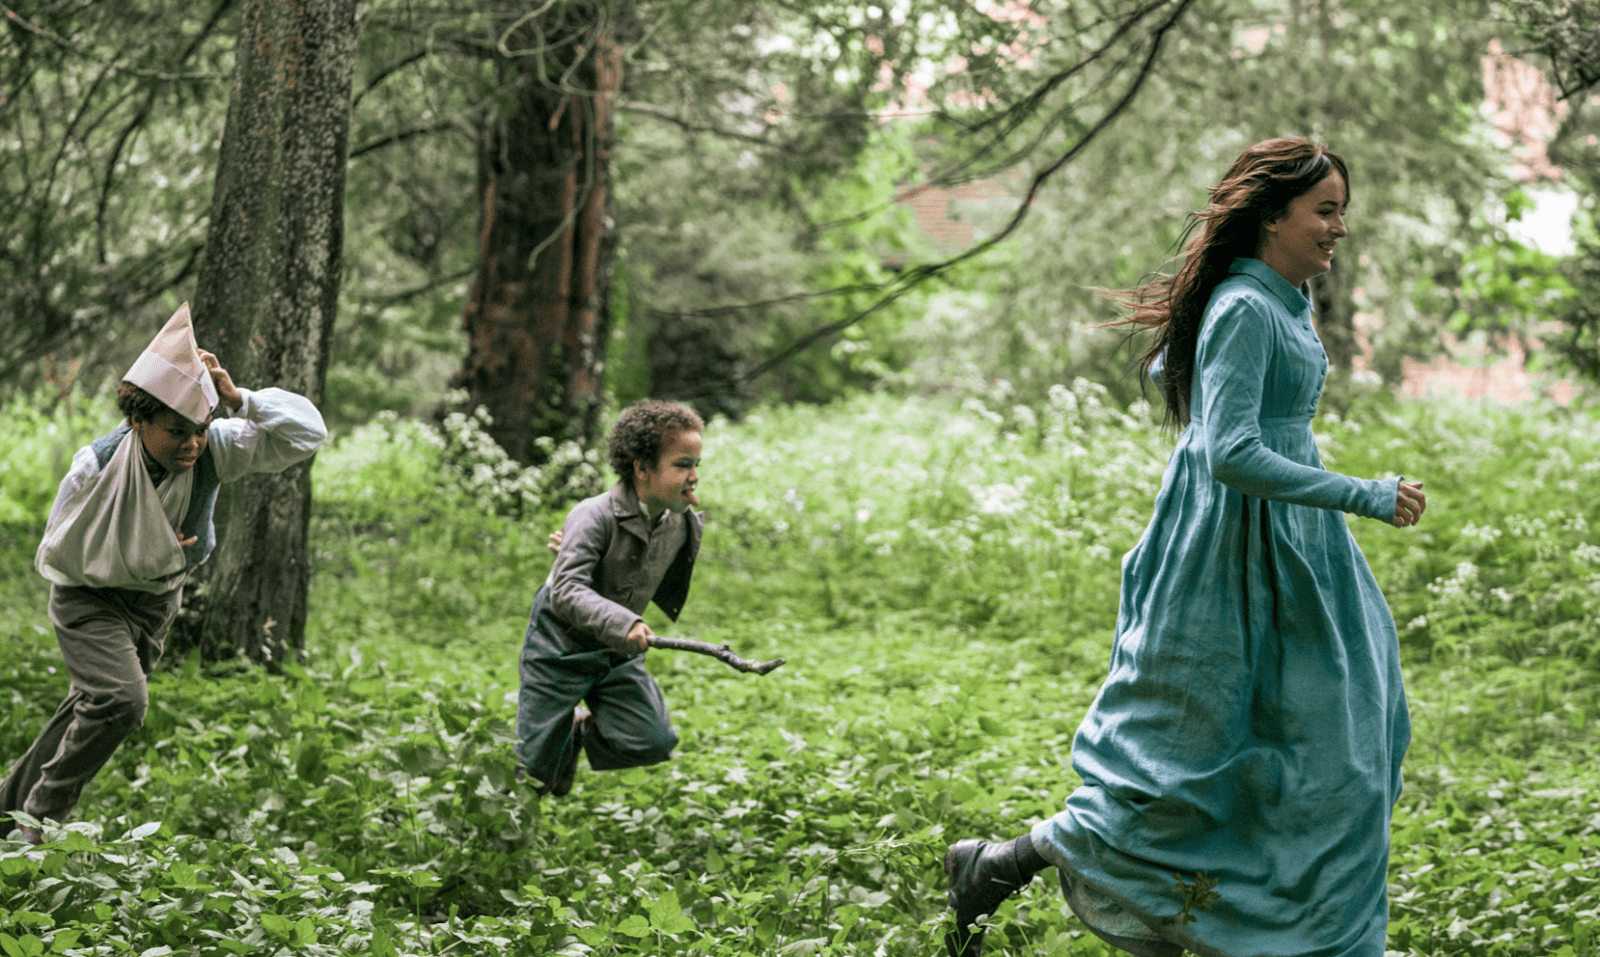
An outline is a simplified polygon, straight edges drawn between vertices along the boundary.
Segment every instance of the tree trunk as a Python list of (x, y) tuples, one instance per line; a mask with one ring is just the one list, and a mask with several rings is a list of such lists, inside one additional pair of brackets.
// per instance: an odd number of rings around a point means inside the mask
[[(343, 207), (352, 78), (356, 61), (357, 0), (249, 0), (242, 6), (235, 78), (222, 143), (204, 259), (192, 310), (199, 344), (215, 353), (243, 388), (282, 387), (321, 402), (342, 270)], [(290, 650), (303, 651), (309, 574), (307, 543), (311, 497), (309, 461), (274, 475), (254, 475), (223, 488), (215, 511), (219, 546), (191, 580), (187, 611), (169, 646), (179, 653), (197, 647), (209, 661), (240, 653), (276, 667)]]
[(488, 432), (512, 458), (527, 464), (543, 460), (535, 437), (592, 444), (597, 438), (606, 342), (611, 328), (610, 283), (615, 245), (611, 214), (612, 103), (621, 86), (622, 50), (615, 32), (616, 5), (568, 3), (512, 32), (504, 45), (514, 55), (498, 60), (501, 81), (516, 99), (508, 113), (491, 119), (481, 137), (479, 162), (480, 250), (476, 276), (463, 313), (469, 351), (455, 383), (467, 390), (471, 407), (484, 406), (493, 417)]

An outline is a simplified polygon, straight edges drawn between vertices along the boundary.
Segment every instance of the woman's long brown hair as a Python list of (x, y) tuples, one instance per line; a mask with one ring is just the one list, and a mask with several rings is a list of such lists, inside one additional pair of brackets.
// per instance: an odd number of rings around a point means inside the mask
[(1155, 330), (1155, 340), (1140, 359), (1140, 372), (1147, 372), (1156, 358), (1164, 358), (1160, 381), (1168, 422), (1186, 426), (1190, 417), (1190, 396), (1198, 338), (1206, 306), (1216, 286), (1227, 278), (1229, 267), (1236, 258), (1257, 256), (1262, 226), (1280, 219), (1293, 199), (1311, 190), (1331, 172), (1339, 172), (1349, 190), (1349, 177), (1344, 159), (1302, 137), (1268, 139), (1245, 150), (1211, 192), (1211, 200), (1203, 210), (1192, 214), (1180, 243), (1190, 236), (1182, 265), (1175, 275), (1164, 275), (1133, 290), (1105, 292), (1132, 313), (1107, 325), (1130, 325)]

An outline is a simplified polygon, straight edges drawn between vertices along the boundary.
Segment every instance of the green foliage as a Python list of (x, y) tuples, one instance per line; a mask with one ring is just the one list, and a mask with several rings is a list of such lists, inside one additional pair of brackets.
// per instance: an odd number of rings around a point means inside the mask
[(466, 635), (520, 632), (514, 618), (531, 597), (523, 568), (543, 554), (545, 534), (558, 526), (567, 506), (606, 487), (596, 451), (583, 452), (570, 444), (554, 450), (546, 466), (522, 468), (483, 433), (481, 412), (472, 416), (453, 413), (437, 428), (385, 412), (320, 453), (315, 477), (318, 506), (313, 522), (314, 599), (329, 631), (352, 638), (404, 633), (437, 648)]
[[(1105, 388), (1081, 379), (1070, 388), (1057, 386), (1041, 410), (1019, 405), (995, 412), (975, 397), (957, 408), (923, 399), (860, 398), (835, 409), (767, 409), (727, 435), (708, 434), (705, 471), (733, 504), (713, 511), (723, 537), (739, 544), (724, 562), (747, 588), (762, 582), (769, 609), (819, 608), (837, 625), (864, 624), (887, 612), (1014, 637), (1057, 631), (1060, 618), (1083, 615), (1108, 628), (1116, 609), (1116, 558), (1138, 539), (1160, 478), (1170, 440), (1148, 425), (1148, 405), (1124, 414), (1105, 402)], [(852, 423), (848, 440), (837, 431), (841, 414)]]
[(54, 499), (59, 478), (67, 472), (74, 454), (88, 442), (115, 427), (121, 416), (111, 395), (91, 395), (76, 387), (64, 390), (44, 386), (31, 394), (0, 405), (0, 448), (7, 450), (0, 462), (0, 528), (42, 529)]
[(1510, 319), (1523, 329), (1536, 327), (1552, 318), (1564, 299), (1575, 291), (1559, 273), (1557, 258), (1508, 239), (1498, 239), (1479, 245), (1468, 252), (1463, 263), (1461, 297), (1465, 307), (1451, 314), (1450, 330), (1458, 334), (1474, 328), (1503, 327)]
[[(1562, 264), (1562, 273), (1575, 292), (1564, 300), (1556, 317), (1561, 325), (1544, 339), (1558, 356), (1558, 363), (1590, 383), (1600, 383), (1600, 296), (1600, 109), (1600, 100), (1577, 98), (1552, 147), (1552, 154), (1568, 174), (1567, 182), (1579, 195), (1579, 209), (1572, 222), (1577, 251)], [(1539, 6), (1538, 0), (1530, 0), (1521, 7)]]
[[(912, 184), (990, 176), (1003, 196), (991, 204), (952, 202), (950, 212), (989, 236), (1019, 207), (1027, 180), (1096, 118), (1108, 94), (1098, 73), (1045, 82), (1111, 34), (1117, 16), (1140, 5), (1035, 4), (1030, 10), (948, 2), (761, 4), (654, 0), (629, 4), (618, 34), (629, 44), (614, 163), (619, 274), (609, 385), (624, 395), (695, 395), (704, 412), (737, 415), (759, 399), (822, 401), (869, 386), (980, 396), (1005, 381), (1024, 404), (1042, 405), (1050, 385), (1082, 375), (1106, 383), (1120, 403), (1139, 394), (1116, 333), (1090, 328), (1114, 312), (1089, 287), (1129, 288), (1162, 264), (1186, 214), (1242, 145), (1273, 133), (1308, 132), (1326, 139), (1354, 163), (1352, 236), (1345, 243), (1361, 310), (1385, 317), (1373, 336), (1376, 369), (1393, 379), (1404, 355), (1436, 351), (1444, 323), (1457, 309), (1521, 329), (1543, 317), (1550, 299), (1523, 282), (1549, 265), (1488, 242), (1480, 211), (1507, 187), (1505, 153), (1487, 137), (1480, 57), (1496, 22), (1484, 0), (1397, 6), (1368, 0), (1300, 4), (1235, 0), (1188, 14), (1127, 115), (1030, 203), (1029, 223), (1009, 243), (796, 357), (772, 376), (736, 387), (727, 382), (813, 329), (850, 316), (875, 301), (868, 288), (941, 253), (922, 247), (894, 198)], [(6, 314), (34, 329), (0, 354), (0, 390), (124, 367), (143, 338), (119, 338), (129, 314), (159, 320), (192, 276), (209, 212), (210, 175), (231, 60), (232, 8), (95, 5), (41, 8), (0, 36), (0, 93), (23, 108), (0, 112), (9, 157), (0, 192), (13, 200)], [(365, 5), (352, 112), (346, 263), (323, 408), (339, 431), (385, 410), (422, 416), (435, 407), (464, 351), (459, 319), (480, 237), (475, 165), (481, 127), (515, 98), (498, 86), (486, 52), (518, 5), (434, 6), (379, 0)], [(1066, 97), (1066, 106), (1040, 108), (1041, 82)], [(572, 16), (582, 4), (544, 4), (541, 16)], [(817, 298), (807, 294), (840, 287), (856, 293)], [(1593, 297), (1567, 296), (1569, 312)]]
[[(1458, 274), (1460, 286), (1453, 295), (1458, 307), (1449, 315), (1447, 330), (1459, 336), (1472, 332), (1488, 332), (1500, 337), (1515, 336), (1526, 342), (1535, 332), (1545, 328), (1562, 314), (1576, 290), (1562, 273), (1560, 259), (1512, 239), (1501, 229), (1495, 229), (1483, 242), (1465, 251)], [(1506, 222), (1517, 222), (1532, 206), (1532, 201), (1521, 189), (1514, 189), (1505, 196)], [(1543, 353), (1529, 355), (1530, 368), (1542, 365)]]
[(121, 366), (148, 340), (127, 328), (157, 328), (178, 302), (174, 289), (191, 277), (204, 237), (216, 151), (225, 112), (233, 48), (226, 5), (157, 4), (137, 0), (115, 4), (31, 4), (7, 14), (0, 36), (0, 206), (7, 210), (0, 237), (0, 312), (8, 326), (0, 348), (0, 388), (30, 390), (42, 383), (70, 384), (82, 370), (98, 381), (101, 361)]
[[(1337, 262), (1339, 316), (1346, 325), (1357, 310), (1382, 319), (1367, 332), (1376, 372), (1397, 383), (1404, 356), (1437, 354), (1445, 321), (1456, 307), (1463, 257), (1493, 236), (1494, 226), (1478, 213), (1510, 188), (1509, 154), (1494, 143), (1483, 111), (1482, 57), (1493, 21), (1488, 3), (1474, 0), (1398, 5), (1377, 0), (1329, 0), (1316, 4), (1238, 0), (1193, 11), (1137, 99), (1104, 137), (1038, 194), (1022, 229), (1008, 243), (953, 273), (928, 310), (905, 330), (903, 380), (921, 390), (982, 395), (996, 379), (1009, 383), (1022, 403), (1041, 404), (1049, 386), (1080, 375), (1105, 384), (1123, 404), (1140, 396), (1141, 383), (1127, 368), (1149, 343), (1141, 336), (1127, 352), (1122, 330), (1095, 329), (1118, 313), (1096, 288), (1128, 289), (1175, 268), (1185, 217), (1206, 205), (1207, 192), (1243, 148), (1274, 135), (1307, 135), (1327, 144), (1350, 162), (1352, 201)], [(985, 204), (951, 204), (982, 233), (991, 232), (1015, 210), (1028, 176), (1078, 133), (1071, 123), (1048, 134), (1017, 180), (997, 175), (994, 186), (1017, 194)], [(1038, 75), (1061, 65), (1054, 41), (1023, 76)], [(1494, 307), (1503, 320), (1528, 329), (1540, 316), (1522, 317), (1511, 303)], [(993, 111), (972, 109), (961, 115), (976, 124)], [(1517, 262), (1517, 276), (1548, 264)], [(1329, 389), (1343, 393), (1338, 375)]]
[[(0, 844), (0, 953), (122, 953), (756, 955), (927, 955), (947, 920), (939, 858), (949, 839), (1012, 836), (1055, 811), (1077, 782), (1070, 769), (1071, 736), (1103, 677), (1116, 599), (1116, 561), (1142, 528), (1170, 437), (1080, 382), (1039, 408), (866, 397), (829, 409), (778, 409), (708, 428), (703, 487), (710, 523), (692, 600), (676, 627), (651, 610), (652, 628), (790, 662), (764, 678), (738, 674), (705, 657), (657, 651), (649, 655), (682, 741), (675, 759), (659, 767), (580, 775), (568, 799), (539, 799), (513, 782), (514, 659), (532, 592), (549, 567), (543, 539), (560, 514), (495, 515), (485, 489), (442, 467), (443, 438), (421, 424), (385, 417), (318, 456), (311, 659), (274, 676), (249, 668), (204, 673), (193, 660), (153, 675), (150, 715), (84, 795), (83, 818), (37, 849)], [(1431, 509), (1415, 530), (1357, 521), (1353, 527), (1399, 619), (1416, 732), (1394, 828), (1390, 949), (1412, 957), (1541, 953), (1594, 957), (1600, 841), (1596, 597), (1597, 439), (1590, 412), (1371, 402), (1318, 426), (1330, 466), (1360, 476), (1398, 470), (1425, 479)], [(5, 555), (8, 617), (0, 617), (0, 754), (19, 754), (66, 690), (38, 589), (23, 583), (31, 547)], [(989, 947), (1027, 957), (1110, 953), (1061, 911), (1054, 884), (1041, 879), (998, 909)], [(1188, 874), (1173, 906), (1199, 910), (1215, 890)]]
[(1407, 954), (1493, 957), (1530, 952), (1568, 957), (1591, 957), (1600, 952), (1600, 891), (1591, 877), (1600, 863), (1600, 802), (1594, 799), (1595, 782), (1590, 774), (1571, 775), (1565, 767), (1505, 759), (1495, 762), (1492, 750), (1487, 750), (1488, 768), (1424, 767), (1408, 774), (1408, 785), (1416, 791), (1403, 799), (1394, 818), (1391, 861), (1390, 947)]
[(1584, 92), (1600, 83), (1600, 23), (1600, 8), (1592, 3), (1555, 0), (1510, 0), (1509, 5), (1520, 31), (1548, 60), (1553, 74), (1551, 80), (1563, 99), (1576, 100)]
[(1185, 881), (1183, 874), (1173, 874), (1176, 879), (1174, 889), (1181, 895), (1182, 906), (1177, 918), (1180, 924), (1186, 924), (1197, 920), (1192, 910), (1210, 910), (1214, 902), (1222, 898), (1214, 889), (1220, 881), (1210, 877), (1208, 872), (1202, 871), (1195, 875), (1192, 883)]
[(1600, 459), (1591, 412), (1548, 406), (1536, 413), (1518, 414), (1478, 405), (1417, 404), (1388, 409), (1373, 404), (1345, 421), (1329, 422), (1323, 446), (1328, 468), (1360, 475), (1401, 472), (1425, 481), (1425, 491), (1446, 510), (1437, 522), (1434, 508), (1412, 535), (1374, 536), (1363, 527), (1358, 534), (1393, 609), (1403, 644), (1426, 659), (1444, 663), (1478, 659), (1517, 665), (1548, 658), (1592, 663), (1600, 641), (1600, 553), (1592, 541), (1592, 528), (1600, 519), (1594, 491), (1600, 483)]
[(1592, 224), (1580, 240), (1580, 253), (1564, 263), (1564, 271), (1575, 293), (1566, 298), (1556, 319), (1562, 324), (1544, 340), (1557, 355), (1559, 365), (1572, 371), (1589, 383), (1600, 383), (1600, 308), (1596, 304), (1600, 299), (1600, 232)]

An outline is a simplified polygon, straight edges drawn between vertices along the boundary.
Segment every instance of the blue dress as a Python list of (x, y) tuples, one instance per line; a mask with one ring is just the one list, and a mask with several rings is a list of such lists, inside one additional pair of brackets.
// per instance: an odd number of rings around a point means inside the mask
[[(1205, 957), (1383, 957), (1387, 918), (1386, 878), (1390, 816), (1410, 735), (1393, 618), (1342, 513), (1392, 521), (1399, 479), (1360, 480), (1324, 470), (1310, 426), (1328, 366), (1305, 296), (1258, 259), (1237, 259), (1207, 305), (1197, 351), (1189, 422), (1170, 457), (1152, 519), (1137, 546), (1124, 558), (1119, 618), (1108, 678), (1076, 734), (1072, 764), (1084, 783), (1066, 801), (1065, 810), (1032, 829), (1041, 856), (1057, 865), (1069, 906), (1100, 933), (1154, 942), (1148, 953), (1172, 952), (1174, 944)], [(1177, 878), (1193, 886), (1200, 871), (1216, 882), (1217, 901), (1184, 922)]]

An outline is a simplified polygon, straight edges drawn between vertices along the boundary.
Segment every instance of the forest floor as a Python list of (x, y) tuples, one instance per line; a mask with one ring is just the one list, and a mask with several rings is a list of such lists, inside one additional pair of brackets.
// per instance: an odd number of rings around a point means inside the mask
[[(311, 623), (305, 659), (274, 675), (238, 662), (178, 661), (152, 678), (150, 716), (85, 793), (79, 819), (38, 850), (0, 842), (0, 953), (259, 954), (928, 955), (946, 924), (940, 854), (957, 837), (1009, 837), (1056, 811), (1078, 781), (1069, 764), (1073, 733), (1105, 674), (1116, 607), (1118, 560), (1143, 529), (1171, 440), (1141, 409), (1120, 413), (1081, 381), (1038, 410), (869, 397), (822, 409), (780, 409), (707, 429), (702, 496), (708, 507), (707, 541), (687, 611), (676, 626), (652, 611), (646, 620), (660, 633), (729, 644), (744, 657), (789, 661), (768, 676), (741, 675), (704, 656), (653, 650), (647, 661), (667, 697), (682, 745), (668, 764), (616, 773), (581, 771), (570, 797), (544, 800), (512, 782), (515, 661), (531, 596), (550, 566), (543, 539), (560, 515), (536, 508), (514, 517), (484, 508), (497, 492), (440, 461), (450, 446), (419, 423), (387, 419), (343, 438), (318, 458)], [(1415, 730), (1392, 832), (1390, 951), (1404, 955), (1600, 955), (1600, 546), (1600, 431), (1587, 413), (1420, 404), (1374, 405), (1317, 424), (1329, 468), (1365, 476), (1401, 471), (1426, 479), (1431, 508), (1417, 530), (1352, 522), (1397, 617)], [(0, 755), (19, 755), (67, 689), (30, 561), (50, 489), (90, 423), (13, 420), (13, 455), (0, 500)], [(1108, 954), (1068, 915), (1049, 871), (997, 914), (986, 954)]]

